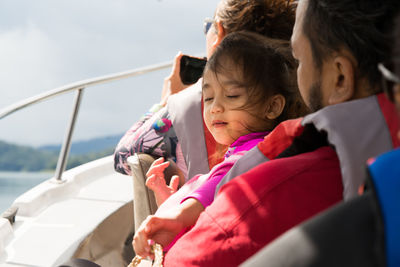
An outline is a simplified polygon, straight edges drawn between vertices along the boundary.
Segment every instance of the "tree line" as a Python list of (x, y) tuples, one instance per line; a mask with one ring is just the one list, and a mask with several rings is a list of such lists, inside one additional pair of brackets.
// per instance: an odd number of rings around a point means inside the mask
[[(58, 159), (58, 151), (46, 151), (27, 146), (21, 146), (0, 141), (0, 171), (45, 171), (54, 170), (56, 167)], [(102, 157), (110, 155), (113, 153), (114, 147), (110, 147), (101, 151), (85, 153), (80, 155), (70, 155), (67, 165), (67, 169), (69, 169)]]

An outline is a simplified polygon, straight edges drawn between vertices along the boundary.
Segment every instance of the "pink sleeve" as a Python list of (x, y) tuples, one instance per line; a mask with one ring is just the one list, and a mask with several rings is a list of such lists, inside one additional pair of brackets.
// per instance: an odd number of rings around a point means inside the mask
[(216, 187), (222, 179), (232, 167), (236, 160), (233, 159), (231, 155), (232, 160), (225, 160), (221, 163), (214, 167), (212, 171), (210, 172), (210, 176), (208, 180), (201, 186), (193, 192), (185, 197), (181, 202), (182, 204), (186, 199), (190, 198), (194, 198), (198, 200), (205, 208), (213, 202), (215, 193)]

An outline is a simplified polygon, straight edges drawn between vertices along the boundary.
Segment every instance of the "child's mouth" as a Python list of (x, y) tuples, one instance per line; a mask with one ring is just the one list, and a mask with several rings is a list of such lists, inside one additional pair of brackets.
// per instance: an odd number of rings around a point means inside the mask
[(212, 126), (217, 127), (222, 127), (227, 125), (229, 123), (222, 121), (213, 121), (212, 124)]

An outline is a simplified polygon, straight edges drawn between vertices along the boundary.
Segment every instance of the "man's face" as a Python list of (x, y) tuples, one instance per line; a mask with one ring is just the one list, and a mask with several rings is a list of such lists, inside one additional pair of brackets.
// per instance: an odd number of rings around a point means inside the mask
[(304, 17), (308, 3), (308, 0), (300, 0), (296, 12), (296, 19), (291, 40), (291, 43), (293, 56), (298, 62), (297, 76), (298, 86), (302, 97), (306, 104), (313, 112), (318, 110), (327, 105), (327, 101), (324, 96), (325, 94), (323, 85), (325, 76), (323, 70), (319, 70), (317, 69), (313, 59), (310, 42), (304, 34), (302, 29)]

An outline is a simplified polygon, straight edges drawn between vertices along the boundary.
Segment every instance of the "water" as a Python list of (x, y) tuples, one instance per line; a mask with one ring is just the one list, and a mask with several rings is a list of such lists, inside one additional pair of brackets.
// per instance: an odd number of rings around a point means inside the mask
[(11, 205), (18, 196), (25, 192), (29, 189), (52, 177), (54, 173), (40, 172), (0, 172), (0, 214), (11, 206)]

